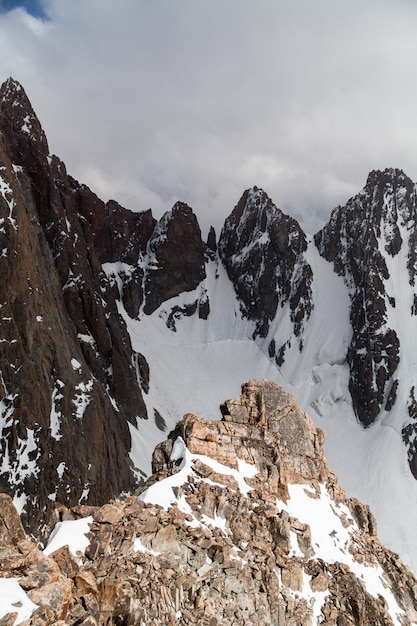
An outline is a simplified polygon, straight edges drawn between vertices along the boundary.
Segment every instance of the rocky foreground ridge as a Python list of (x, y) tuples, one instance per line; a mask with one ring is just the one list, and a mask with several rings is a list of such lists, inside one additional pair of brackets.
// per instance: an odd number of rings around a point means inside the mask
[[(323, 452), (324, 435), (299, 408), (293, 396), (274, 382), (256, 378), (243, 385), (240, 399), (224, 402), (221, 421), (210, 421), (188, 413), (164, 442), (156, 448), (153, 458), (153, 475), (135, 496), (99, 507), (81, 506), (70, 509), (58, 505), (49, 526), (59, 522), (45, 553), (26, 537), (9, 496), (0, 496), (0, 593), (7, 578), (28, 594), (19, 597), (0, 620), (1, 626), (59, 624), (123, 624), (276, 625), (336, 624), (340, 626), (372, 624), (417, 624), (417, 580), (397, 556), (384, 547), (377, 538), (375, 519), (367, 506), (354, 499), (347, 499), (334, 474), (328, 469)], [(82, 553), (61, 543), (60, 536), (74, 537), (78, 534), (86, 541)]]

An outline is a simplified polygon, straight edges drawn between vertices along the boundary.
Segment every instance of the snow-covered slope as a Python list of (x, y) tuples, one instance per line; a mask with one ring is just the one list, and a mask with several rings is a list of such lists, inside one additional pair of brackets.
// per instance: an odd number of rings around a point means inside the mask
[[(399, 552), (404, 560), (417, 568), (417, 543), (413, 537), (417, 517), (417, 507), (409, 504), (417, 495), (417, 485), (410, 470), (401, 429), (412, 420), (408, 414), (413, 375), (412, 371), (415, 324), (410, 312), (414, 291), (408, 280), (408, 255), (406, 246), (395, 256), (385, 255), (388, 271), (383, 299), (387, 302), (386, 329), (395, 329), (401, 346), (400, 361), (396, 373), (399, 380), (397, 400), (389, 411), (382, 407), (375, 422), (366, 429), (358, 422), (350, 388), (352, 364), (349, 360), (354, 332), (352, 323), (353, 287), (345, 275), (338, 275), (332, 263), (319, 254), (314, 239), (310, 237), (303, 253), (304, 265), (310, 268), (311, 309), (303, 322), (303, 331), (296, 337), (289, 301), (278, 306), (264, 337), (259, 336), (256, 320), (248, 320), (245, 311), (219, 258), (209, 259), (206, 264), (206, 276), (197, 289), (165, 301), (150, 317), (140, 313), (137, 319), (130, 319), (120, 301), (119, 310), (125, 319), (133, 347), (144, 355), (149, 366), (149, 390), (144, 396), (149, 418), (147, 422), (139, 421), (137, 430), (131, 426), (133, 443), (132, 458), (141, 471), (149, 474), (150, 454), (154, 446), (184, 413), (193, 411), (210, 418), (220, 417), (219, 406), (223, 398), (236, 396), (242, 382), (256, 375), (275, 380), (294, 392), (300, 404), (327, 433), (326, 452), (330, 463), (347, 492), (369, 503), (376, 515), (382, 540), (390, 547)], [(203, 297), (211, 304), (209, 313), (204, 320), (196, 314), (182, 314)], [(386, 234), (382, 229), (382, 235), (376, 239), (377, 250), (384, 249)], [(268, 245), (269, 235), (255, 235), (264, 247)], [(283, 357), (277, 358), (279, 346), (284, 346)], [(373, 358), (381, 358), (374, 349)], [(245, 242), (245, 249), (254, 249)], [(401, 233), (406, 226), (399, 224)]]

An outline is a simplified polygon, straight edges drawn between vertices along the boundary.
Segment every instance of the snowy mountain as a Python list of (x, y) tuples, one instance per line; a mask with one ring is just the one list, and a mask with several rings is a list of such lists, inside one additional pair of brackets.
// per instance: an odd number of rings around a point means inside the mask
[(417, 393), (414, 380), (417, 299), (416, 294), (416, 186), (399, 169), (370, 173), (364, 189), (344, 206), (334, 210), (328, 224), (313, 237), (305, 234), (295, 220), (283, 214), (265, 192), (255, 187), (246, 191), (226, 221), (217, 242), (213, 230), (205, 243), (192, 209), (180, 201), (156, 223), (150, 211), (135, 214), (112, 201), (105, 203), (66, 173), (64, 164), (49, 152), (47, 140), (22, 87), (10, 78), (0, 89), (0, 308), (0, 490), (13, 496), (26, 527), (41, 537), (56, 505), (101, 504), (122, 493), (129, 493), (150, 474), (153, 449), (189, 410), (211, 419), (221, 418), (219, 407), (226, 397), (236, 397), (244, 380), (263, 378), (275, 381), (294, 393), (301, 406), (327, 434), (325, 453), (347, 494), (370, 504), (377, 518), (380, 538), (417, 571), (416, 523)]

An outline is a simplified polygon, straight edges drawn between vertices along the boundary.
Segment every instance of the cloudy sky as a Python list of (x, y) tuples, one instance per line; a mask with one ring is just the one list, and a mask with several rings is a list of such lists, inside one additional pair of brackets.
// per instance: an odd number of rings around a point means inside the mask
[(50, 150), (62, 159), (73, 176), (90, 186), (103, 200), (113, 198), (134, 211), (151, 207), (158, 218), (179, 199), (194, 207), (204, 234), (212, 223), (218, 231), (245, 189), (255, 184), (263, 188), (283, 211), (296, 217), (310, 233), (323, 225), (336, 205), (344, 203), (364, 186), (369, 170), (400, 167), (416, 182), (417, 178), (417, 0), (45, 0), (15, 2), (0, 0), (0, 82), (11, 76), (22, 83), (47, 134)]

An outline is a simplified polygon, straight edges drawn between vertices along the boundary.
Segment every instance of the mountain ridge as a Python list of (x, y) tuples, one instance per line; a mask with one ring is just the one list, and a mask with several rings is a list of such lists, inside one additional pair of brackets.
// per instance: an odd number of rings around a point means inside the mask
[(7, 580), (20, 584), (13, 589), (18, 601), (3, 618), (3, 624), (72, 624), (97, 625), (113, 623), (169, 625), (179, 624), (279, 626), (325, 624), (373, 624), (407, 626), (417, 621), (417, 579), (398, 557), (382, 546), (378, 539), (375, 520), (368, 506), (347, 498), (327, 464), (323, 452), (324, 434), (298, 406), (294, 396), (272, 381), (253, 379), (242, 385), (241, 397), (223, 402), (221, 421), (204, 419), (188, 413), (153, 453), (153, 475), (134, 497), (113, 501), (101, 507), (85, 506), (57, 509), (49, 527), (58, 522), (43, 553), (26, 539), (11, 500), (0, 496), (0, 561), (9, 578), (0, 578), (0, 599)]
[[(40, 535), (56, 505), (97, 505), (123, 492), (130, 492), (149, 475), (151, 451), (190, 409), (208, 415), (245, 380), (261, 376), (277, 381), (296, 393), (302, 405), (328, 433), (328, 453), (344, 487), (372, 504), (384, 540), (409, 562), (417, 565), (417, 548), (413, 548), (412, 533), (417, 511), (406, 505), (415, 488), (417, 436), (412, 346), (417, 339), (413, 321), (417, 309), (415, 288), (416, 186), (398, 169), (371, 172), (363, 191), (333, 212), (328, 224), (312, 238), (304, 234), (296, 220), (283, 214), (260, 188), (247, 189), (227, 220), (217, 243), (214, 230), (204, 244), (194, 211), (180, 202), (157, 223), (150, 210), (135, 214), (112, 201), (105, 203), (90, 190), (69, 176), (60, 158), (50, 155), (46, 138), (21, 85), (10, 79), (0, 89), (1, 168), (0, 198), (1, 302), (1, 490), (14, 496), (27, 529)], [(400, 514), (394, 520), (386, 502), (393, 497)], [(390, 461), (391, 476), (386, 475), (382, 454)]]

